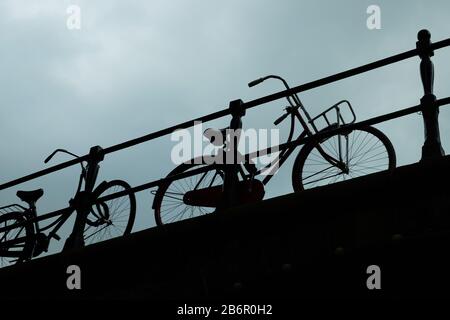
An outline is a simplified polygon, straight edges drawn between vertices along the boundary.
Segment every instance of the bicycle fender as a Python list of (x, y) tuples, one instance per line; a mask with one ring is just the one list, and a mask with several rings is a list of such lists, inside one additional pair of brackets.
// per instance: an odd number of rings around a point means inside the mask
[(96, 194), (98, 193), (98, 190), (102, 190), (100, 189), (104, 187), (104, 185), (105, 185), (109, 182), (107, 181), (103, 181), (94, 189), (93, 194), (95, 197), (96, 198), (100, 195)]

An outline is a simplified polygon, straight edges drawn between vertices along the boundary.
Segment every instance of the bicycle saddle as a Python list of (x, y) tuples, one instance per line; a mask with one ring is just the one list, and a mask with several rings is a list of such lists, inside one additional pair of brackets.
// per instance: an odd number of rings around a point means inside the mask
[(17, 193), (16, 194), (19, 199), (29, 204), (35, 203), (39, 198), (43, 196), (44, 192), (43, 189), (36, 189), (38, 190), (28, 191), (17, 191)]

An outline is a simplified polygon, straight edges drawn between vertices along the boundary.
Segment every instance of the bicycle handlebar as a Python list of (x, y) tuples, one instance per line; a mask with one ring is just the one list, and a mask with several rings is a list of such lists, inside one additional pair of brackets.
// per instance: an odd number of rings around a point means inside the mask
[[(255, 86), (263, 82), (268, 79), (276, 79), (282, 82), (285, 87), (285, 88), (289, 90), (290, 88), (287, 82), (281, 77), (277, 75), (267, 75), (267, 76), (254, 80), (248, 83), (248, 86), (251, 87)], [(297, 105), (302, 107), (302, 104), (300, 100), (297, 95), (298, 94), (294, 94), (290, 96), (286, 96), (286, 98), (291, 106), (294, 107)], [(291, 100), (292, 98), (294, 101), (293, 103)]]
[(57, 149), (47, 157), (44, 161), (44, 163), (46, 163), (50, 161), (56, 153), (61, 152), (66, 153), (75, 157), (75, 158), (79, 158), (79, 156), (64, 149)]

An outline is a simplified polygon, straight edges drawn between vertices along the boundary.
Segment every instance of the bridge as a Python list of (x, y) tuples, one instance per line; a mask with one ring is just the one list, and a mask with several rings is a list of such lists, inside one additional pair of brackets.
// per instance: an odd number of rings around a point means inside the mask
[[(341, 132), (365, 127), (422, 111), (425, 131), (421, 162), (386, 172), (382, 172), (327, 186), (240, 206), (233, 203), (234, 177), (233, 168), (225, 170), (224, 187), (229, 202), (212, 214), (147, 230), (85, 247), (78, 241), (83, 235), (87, 212), (92, 205), (127, 194), (139, 192), (186, 176), (185, 172), (103, 197), (92, 199), (90, 190), (75, 202), (77, 217), (72, 235), (63, 252), (0, 269), (1, 298), (100, 298), (174, 299), (201, 298), (214, 299), (243, 297), (268, 299), (314, 297), (398, 298), (424, 296), (448, 296), (447, 289), (449, 283), (447, 255), (450, 232), (449, 205), (450, 158), (444, 155), (440, 142), (438, 116), (440, 107), (450, 105), (450, 97), (438, 99), (433, 94), (433, 64), (431, 60), (435, 50), (450, 46), (450, 38), (431, 44), (429, 31), (423, 30), (418, 33), (416, 48), (381, 60), (247, 102), (232, 101), (229, 108), (107, 148), (93, 147), (88, 154), (0, 185), (0, 191), (86, 161), (94, 168), (107, 155), (169, 134), (177, 129), (187, 128), (199, 121), (205, 122), (227, 115), (232, 115), (231, 127), (245, 115), (245, 110), (279, 99), (417, 56), (421, 58), (420, 71), (424, 92), (420, 104), (340, 128), (330, 130), (279, 146), (280, 150), (325, 138)], [(67, 286), (67, 268), (72, 265), (79, 265), (81, 272), (81, 290), (69, 290)], [(382, 289), (368, 289), (368, 266), (379, 266)], [(63, 214), (65, 208), (37, 218), (41, 220)], [(14, 225), (2, 228), (3, 232), (12, 229)], [(251, 158), (258, 154), (246, 155)]]
[[(394, 173), (379, 173), (295, 194), (289, 194), (257, 203), (236, 207), (209, 215), (135, 233), (123, 239), (114, 239), (80, 249), (40, 258), (0, 270), (1, 298), (67, 298), (170, 299), (217, 299), (232, 298), (291, 299), (311, 297), (389, 298), (449, 296), (450, 277), (449, 273), (450, 217), (450, 156), (397, 168)], [(68, 265), (78, 265), (81, 270), (81, 290), (69, 290), (66, 285)], [(381, 290), (369, 290), (366, 285), (367, 269), (371, 265), (378, 265), (381, 271)]]

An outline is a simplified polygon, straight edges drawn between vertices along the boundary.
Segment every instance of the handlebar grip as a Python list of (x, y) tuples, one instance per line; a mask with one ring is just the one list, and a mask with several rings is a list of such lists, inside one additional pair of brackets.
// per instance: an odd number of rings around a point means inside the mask
[(259, 84), (264, 81), (264, 78), (260, 78), (255, 80), (254, 80), (248, 83), (248, 86), (251, 87), (255, 86)]
[(54, 155), (60, 150), (58, 149), (56, 150), (47, 157), (44, 161), (44, 163), (45, 163), (49, 162)]
[(284, 114), (276, 120), (274, 121), (274, 125), (277, 125), (281, 123), (290, 113), (286, 113)]

